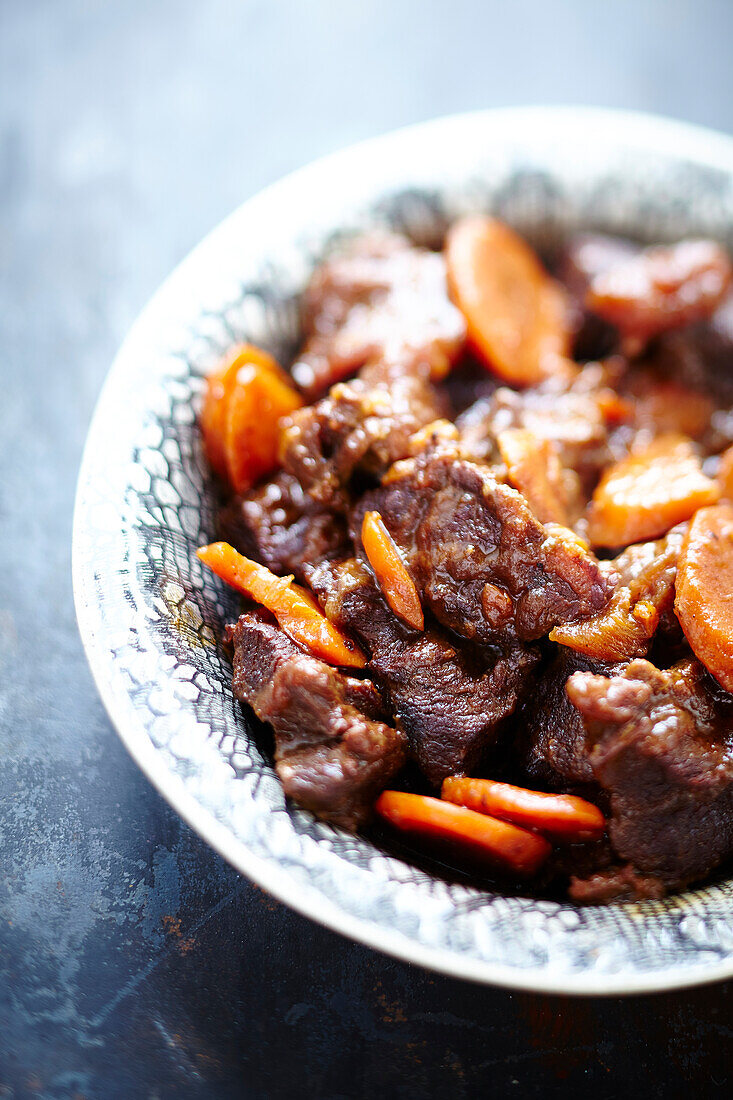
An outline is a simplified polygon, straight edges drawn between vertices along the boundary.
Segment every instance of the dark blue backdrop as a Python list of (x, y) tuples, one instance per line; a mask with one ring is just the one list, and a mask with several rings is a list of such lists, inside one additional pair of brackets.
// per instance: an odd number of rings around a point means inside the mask
[(421, 972), (343, 941), (283, 909), (234, 873), (178, 820), (137, 771), (111, 730), (88, 674), (75, 626), (69, 577), (71, 512), (75, 478), (88, 419), (108, 364), (132, 319), (167, 272), (213, 224), (261, 186), (318, 155), (395, 126), (460, 109), (512, 103), (581, 102), (644, 108), (733, 130), (732, 6), (725, 0), (515, 3), (323, 0), (228, 2), (224, 0), (0, 0), (0, 1030), (0, 1097), (68, 1098), (282, 1096), (347, 1097), (504, 1096), (717, 1094), (730, 1080), (732, 986), (630, 1001), (582, 1002), (475, 988)]

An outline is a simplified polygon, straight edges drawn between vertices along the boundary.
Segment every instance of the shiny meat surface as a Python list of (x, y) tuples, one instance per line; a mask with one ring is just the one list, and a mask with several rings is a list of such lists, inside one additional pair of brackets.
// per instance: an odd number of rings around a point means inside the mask
[(517, 748), (520, 767), (531, 783), (550, 790), (561, 791), (570, 789), (597, 795), (597, 785), (590, 761), (590, 746), (580, 712), (570, 701), (566, 692), (566, 684), (575, 671), (607, 675), (612, 670), (610, 666), (560, 646), (541, 669), (517, 713)]
[(404, 763), (404, 735), (381, 720), (387, 716), (379, 692), (371, 681), (351, 678), (302, 651), (277, 626), (260, 613), (244, 613), (229, 633), (234, 650), (234, 692), (239, 700), (249, 704), (261, 720), (271, 724), (276, 740), (276, 768), (286, 795), (323, 818), (348, 829), (354, 829), (368, 817), (375, 797)]
[(519, 492), (499, 482), (489, 469), (441, 451), (403, 462), (390, 473), (382, 487), (364, 495), (352, 522), (352, 534), (357, 537), (363, 510), (377, 509), (402, 552), (418, 587), (438, 620), (462, 636), (482, 644), (500, 644), (513, 637), (525, 641), (541, 638), (560, 622), (588, 617), (603, 608), (610, 598), (614, 582), (567, 529), (540, 524)]
[(443, 407), (431, 383), (420, 375), (379, 373), (375, 370), (365, 376), (333, 387), (328, 396), (294, 414), (285, 428), (283, 440), (283, 464), (316, 501), (343, 508), (348, 498), (347, 487), (354, 474), (360, 471), (377, 478), (395, 461), (409, 454), (411, 438), (416, 431), (442, 415)]
[(674, 600), (677, 565), (686, 527), (681, 523), (660, 541), (631, 545), (611, 562), (618, 581), (610, 601), (600, 613), (584, 621), (562, 624), (551, 631), (552, 640), (594, 659), (610, 663), (646, 655), (659, 625), (668, 623)]
[(307, 494), (298, 480), (284, 471), (247, 496), (233, 499), (220, 513), (219, 526), (221, 536), (242, 553), (257, 560), (279, 575), (294, 574), (297, 579), (306, 583), (311, 572), (322, 560), (344, 554), (347, 546), (347, 532), (344, 520), (317, 503)]
[(465, 411), (457, 421), (466, 449), (481, 459), (491, 455), (496, 435), (508, 429), (525, 429), (538, 439), (552, 442), (556, 447), (563, 468), (575, 471), (588, 491), (593, 487), (600, 471), (614, 457), (609, 441), (610, 429), (618, 410), (618, 402), (612, 386), (622, 368), (616, 359), (605, 365), (589, 364), (572, 380), (560, 379), (548, 381), (533, 389), (518, 391), (503, 386)]
[(663, 672), (644, 660), (635, 660), (619, 674), (607, 677), (580, 671), (569, 677), (567, 694), (581, 714), (592, 746), (590, 759), (594, 775), (609, 796), (611, 805), (610, 838), (617, 853), (643, 872), (659, 876), (669, 888), (676, 888), (701, 878), (733, 852), (733, 698), (716, 688), (699, 663), (688, 659)]
[(292, 368), (293, 376), (310, 401), (372, 360), (401, 361), (411, 370), (419, 363), (434, 377), (443, 377), (463, 347), (466, 332), (463, 317), (447, 297), (445, 263), (440, 254), (412, 247), (404, 237), (377, 234), (353, 241), (348, 249), (321, 264), (305, 292), (303, 306), (305, 343)]
[(324, 566), (313, 580), (330, 618), (359, 638), (372, 656), (368, 666), (388, 695), (401, 728), (406, 733), (411, 753), (430, 782), (436, 784), (449, 775), (465, 773), (478, 764), (496, 739), (499, 723), (513, 711), (520, 693), (537, 658), (532, 651), (516, 645), (507, 655), (485, 654), (462, 647), (438, 629), (430, 628), (423, 633), (408, 629), (391, 613), (366, 566), (353, 559), (333, 569)]
[(730, 287), (733, 270), (729, 259), (722, 247), (711, 241), (682, 241), (672, 246), (648, 248), (597, 273), (591, 279), (586, 301), (588, 308), (619, 328), (625, 336), (645, 340), (656, 334), (706, 319), (712, 316)]

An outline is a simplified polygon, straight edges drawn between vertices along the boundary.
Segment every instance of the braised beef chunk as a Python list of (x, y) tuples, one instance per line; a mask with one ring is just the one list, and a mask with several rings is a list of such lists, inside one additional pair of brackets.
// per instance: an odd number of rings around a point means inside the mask
[(615, 580), (567, 529), (539, 523), (520, 493), (498, 481), (490, 469), (457, 457), (448, 450), (425, 454), (400, 464), (389, 474), (381, 488), (365, 494), (355, 512), (351, 532), (356, 541), (365, 510), (377, 509), (402, 552), (418, 587), (437, 619), (460, 635), (481, 644), (501, 644), (512, 637), (525, 641), (541, 638), (558, 623), (585, 618), (604, 608), (610, 597)]
[(579, 360), (600, 358), (614, 350), (618, 342), (618, 331), (616, 327), (590, 311), (585, 302), (592, 280), (636, 255), (640, 250), (639, 246), (626, 239), (602, 234), (582, 233), (573, 235), (568, 241), (559, 259), (557, 274), (569, 292), (572, 327), (575, 333), (575, 353)]
[[(496, 739), (499, 723), (513, 711), (519, 695), (537, 659), (533, 652), (517, 645), (504, 656), (475, 653), (455, 643), (437, 629), (415, 632), (399, 622), (387, 605), (367, 568), (354, 559), (336, 569), (321, 569), (321, 595), (328, 587), (327, 612), (334, 622), (356, 635), (372, 656), (368, 666), (388, 694), (401, 729), (407, 734), (410, 750), (426, 777), (437, 786), (448, 775), (463, 774), (476, 766)], [(318, 576), (313, 582), (319, 588)]]
[(733, 698), (718, 688), (696, 660), (682, 661), (668, 671), (660, 671), (645, 660), (636, 660), (611, 678), (578, 671), (568, 680), (567, 693), (582, 717), (592, 746), (590, 759), (594, 775), (611, 799), (610, 835), (615, 851), (642, 873), (657, 875), (671, 889), (702, 878), (733, 852)]
[(244, 613), (230, 632), (234, 650), (234, 691), (237, 698), (251, 706), (259, 718), (273, 726), (276, 744), (276, 769), (287, 796), (325, 820), (352, 830), (368, 818), (374, 799), (405, 763), (404, 735), (381, 720), (386, 717), (380, 693), (371, 681), (351, 678), (301, 650), (275, 624), (259, 613)]
[(242, 553), (255, 559), (280, 575), (294, 574), (300, 581), (306, 582), (313, 568), (326, 558), (343, 556), (347, 546), (347, 532), (344, 520), (321, 506), (310, 497), (295, 478), (282, 471), (271, 481), (264, 484), (247, 496), (235, 498), (221, 513), (220, 522), (221, 535)]
[(570, 237), (562, 250), (557, 268), (558, 276), (565, 285), (576, 303), (583, 305), (589, 287), (592, 281), (638, 255), (641, 250), (640, 246), (627, 238), (598, 233), (577, 233)]
[(586, 298), (588, 308), (618, 327), (625, 337), (644, 342), (654, 335), (711, 317), (724, 298), (730, 286), (733, 272), (729, 258), (721, 246), (709, 240), (688, 240), (669, 246), (660, 246), (644, 249), (637, 255), (625, 259), (592, 277)]
[(424, 363), (435, 376), (442, 376), (461, 350), (465, 339), (465, 320), (448, 298), (443, 255), (411, 246), (405, 238), (394, 235), (374, 234), (352, 241), (347, 249), (318, 266), (304, 297), (305, 344), (292, 368), (292, 374), (310, 401), (373, 359), (400, 360), (410, 367), (417, 362)]
[[(647, 412), (645, 427), (650, 432), (654, 430), (652, 419), (656, 411), (671, 424), (671, 430), (679, 430), (699, 441), (706, 453), (713, 455), (733, 443), (733, 295), (729, 295), (709, 322), (666, 333), (652, 344), (643, 363), (652, 379), (652, 389), (667, 388), (669, 396), (665, 409), (658, 400)], [(637, 405), (640, 398), (634, 394)], [(675, 425), (676, 417), (680, 426)]]
[(601, 470), (614, 456), (609, 429), (621, 412), (621, 407), (612, 386), (616, 385), (623, 367), (617, 358), (604, 364), (590, 364), (583, 368), (575, 379), (551, 379), (537, 387), (519, 392), (503, 386), (465, 412), (457, 421), (465, 449), (482, 460), (491, 460), (493, 442), (500, 431), (512, 428), (523, 428), (539, 439), (555, 443), (562, 466), (576, 471), (588, 494), (592, 489)]
[(517, 749), (520, 766), (532, 783), (549, 790), (587, 793), (594, 797), (597, 792), (597, 784), (590, 760), (590, 746), (580, 713), (567, 697), (566, 684), (572, 674), (580, 671), (608, 675), (611, 667), (560, 646), (535, 678), (516, 715)]
[(632, 545), (613, 560), (612, 566), (619, 579), (609, 604), (599, 614), (581, 622), (563, 623), (550, 633), (553, 640), (591, 658), (611, 663), (647, 655), (658, 627), (668, 633), (673, 629), (673, 608), (677, 564), (687, 524), (680, 524), (661, 540)]
[(347, 498), (345, 489), (357, 469), (378, 478), (394, 461), (409, 454), (409, 442), (414, 433), (442, 415), (443, 408), (432, 385), (423, 376), (382, 371), (375, 368), (360, 378), (334, 386), (326, 398), (293, 414), (284, 434), (283, 459), (285, 466), (315, 500), (336, 507), (344, 507)]

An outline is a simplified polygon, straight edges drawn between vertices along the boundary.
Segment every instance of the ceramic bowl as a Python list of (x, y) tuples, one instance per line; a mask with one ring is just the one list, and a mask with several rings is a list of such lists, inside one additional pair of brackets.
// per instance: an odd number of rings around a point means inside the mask
[(733, 881), (725, 880), (662, 901), (590, 907), (519, 897), (440, 879), (359, 837), (345, 834), (286, 804), (260, 729), (232, 696), (230, 665), (220, 643), (223, 625), (235, 614), (236, 598), (195, 558), (195, 548), (214, 537), (214, 494), (196, 425), (203, 377), (228, 347), (243, 340), (264, 346), (286, 363), (298, 343), (298, 298), (314, 264), (337, 237), (379, 224), (404, 230), (420, 243), (438, 241), (449, 220), (466, 211), (489, 210), (544, 247), (574, 228), (607, 230), (654, 241), (709, 234), (733, 247), (733, 140), (664, 119), (598, 110), (539, 108), (490, 111), (437, 120), (358, 145), (304, 168), (249, 200), (207, 237), (166, 281), (135, 324), (111, 368), (91, 426), (80, 476), (74, 528), (74, 578), (78, 620), (91, 667), (112, 722), (139, 766), (185, 820), (242, 873), (298, 911), (356, 940), (416, 964), (467, 979), (535, 990), (603, 994), (666, 989), (733, 976)]

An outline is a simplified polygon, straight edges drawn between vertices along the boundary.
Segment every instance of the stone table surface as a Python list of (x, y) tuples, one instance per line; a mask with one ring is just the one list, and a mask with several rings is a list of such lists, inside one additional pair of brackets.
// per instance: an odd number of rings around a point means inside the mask
[(733, 130), (732, 6), (725, 0), (589, 3), (374, 0), (124, 0), (0, 0), (0, 877), (0, 1098), (318, 1097), (532, 1096), (722, 1095), (730, 1085), (733, 984), (644, 998), (576, 1001), (477, 987), (423, 972), (348, 942), (281, 907), (238, 875), (185, 826), (137, 770), (115, 735), (94, 689), (76, 630), (70, 580), (70, 532), (75, 480), (87, 425), (108, 365), (129, 324), (160, 281), (212, 225), (260, 187), (318, 155), (392, 127), (462, 109), (511, 103), (572, 102), (637, 107)]

